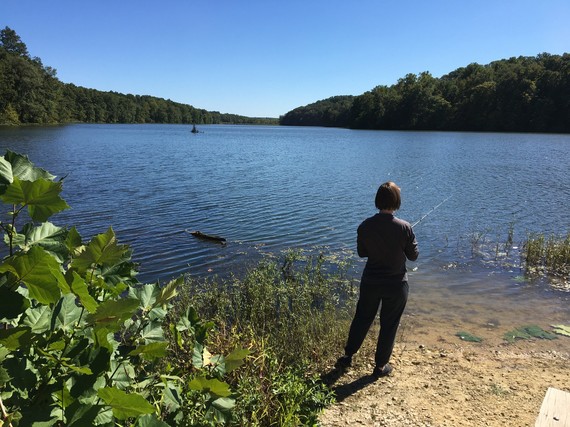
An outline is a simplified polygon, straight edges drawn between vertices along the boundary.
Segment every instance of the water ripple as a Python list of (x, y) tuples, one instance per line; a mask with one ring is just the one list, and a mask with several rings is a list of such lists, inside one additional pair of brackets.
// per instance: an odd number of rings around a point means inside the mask
[[(242, 268), (262, 253), (278, 253), (289, 246), (313, 251), (316, 246), (330, 252), (354, 255), (356, 228), (363, 219), (375, 213), (374, 198), (379, 183), (394, 179), (402, 188), (403, 205), (398, 215), (412, 223), (450, 195), (450, 199), (415, 228), (424, 260), (417, 270), (427, 277), (441, 278), (442, 266), (462, 262), (471, 237), (477, 232), (496, 242), (503, 240), (512, 223), (517, 243), (531, 231), (560, 234), (568, 231), (570, 188), (570, 135), (551, 135), (349, 131), (340, 129), (284, 128), (237, 126), (203, 126), (204, 133), (195, 138), (184, 126), (156, 125), (74, 125), (45, 128), (0, 129), (0, 147), (28, 154), (33, 162), (60, 176), (66, 175), (64, 197), (73, 208), (53, 218), (55, 224), (76, 224), (85, 241), (112, 225), (121, 242), (131, 244), (136, 262), (140, 263), (142, 281), (167, 280), (179, 274), (205, 275)], [(229, 241), (225, 246), (197, 240), (185, 232), (189, 228), (223, 236)], [(452, 284), (474, 292), (486, 288), (479, 281)], [(468, 260), (471, 269), (478, 260)]]

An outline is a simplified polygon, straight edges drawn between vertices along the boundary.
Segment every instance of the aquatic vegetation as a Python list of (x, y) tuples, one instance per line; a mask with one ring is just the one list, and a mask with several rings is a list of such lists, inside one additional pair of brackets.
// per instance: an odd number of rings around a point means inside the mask
[(462, 340), (470, 342), (481, 342), (484, 340), (483, 339), (472, 334), (468, 332), (462, 331), (460, 331), (454, 334)]
[(522, 256), (526, 272), (530, 274), (543, 274), (568, 278), (570, 274), (570, 232), (565, 236), (558, 236), (552, 235), (547, 237), (543, 234), (530, 234), (524, 245)]
[(550, 340), (557, 339), (557, 335), (548, 332), (536, 325), (528, 325), (519, 327), (505, 333), (503, 338), (508, 342), (513, 342), (518, 339), (522, 339), (524, 340), (534, 338), (546, 339)]
[(551, 325), (552, 329), (553, 328), (552, 332), (556, 334), (562, 335), (570, 337), (570, 325), (563, 325), (559, 324), (561, 325)]
[[(527, 283), (534, 282), (547, 285), (552, 288), (564, 292), (570, 292), (570, 233), (560, 236), (537, 233), (529, 234), (525, 241), (515, 242), (514, 223), (511, 221), (505, 237), (498, 234), (496, 238), (489, 238), (490, 231), (474, 231), (468, 234), (468, 247), (458, 245), (458, 256), (467, 260), (466, 263), (475, 262), (489, 269), (508, 271), (515, 274), (513, 281), (517, 283)], [(459, 268), (460, 264), (449, 262), (443, 269)], [(460, 236), (459, 241), (465, 239)]]

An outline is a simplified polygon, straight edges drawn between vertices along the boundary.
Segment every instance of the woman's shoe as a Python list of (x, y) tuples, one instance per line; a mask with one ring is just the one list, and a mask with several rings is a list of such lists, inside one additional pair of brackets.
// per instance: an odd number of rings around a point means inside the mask
[(339, 358), (335, 364), (336, 369), (345, 369), (351, 367), (352, 363), (352, 356), (344, 355)]
[(393, 369), (391, 365), (388, 363), (383, 366), (382, 367), (378, 366), (375, 367), (373, 371), (372, 376), (377, 379), (381, 377), (389, 376)]

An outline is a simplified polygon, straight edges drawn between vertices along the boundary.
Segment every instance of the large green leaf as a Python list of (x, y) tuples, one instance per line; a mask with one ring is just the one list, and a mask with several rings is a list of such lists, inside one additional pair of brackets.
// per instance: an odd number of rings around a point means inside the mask
[[(36, 390), (39, 382), (41, 381), (40, 373), (34, 366), (32, 362), (25, 356), (19, 357), (11, 357), (3, 361), (2, 365), (6, 370), (11, 379), (11, 386), (12, 390), (16, 389), (25, 390)], [(25, 340), (21, 345), (26, 345)]]
[(230, 354), (225, 357), (225, 369), (227, 373), (231, 372), (239, 367), (243, 364), (245, 359), (250, 353), (249, 349), (235, 348)]
[[(134, 278), (137, 274), (137, 264), (132, 261), (132, 250), (129, 249), (124, 252), (120, 258), (118, 257), (111, 261), (107, 262), (100, 267), (100, 274), (104, 279), (106, 283), (117, 286), (122, 283), (126, 283), (132, 285), (139, 282)], [(129, 247), (124, 244), (125, 249)]]
[(0, 367), (0, 388), (4, 388), (6, 384), (7, 384), (10, 382), (11, 378), (8, 372), (1, 366)]
[(95, 324), (98, 328), (107, 326), (120, 326), (125, 321), (134, 315), (139, 306), (139, 300), (127, 298), (126, 299), (116, 300), (109, 300), (100, 304), (95, 313), (87, 316), (87, 321), (90, 323)]
[(8, 150), (3, 158), (11, 164), (12, 174), (22, 180), (33, 181), (42, 178), (52, 180), (56, 177), (40, 167), (34, 166), (27, 156), (18, 154), (9, 150)]
[(127, 389), (133, 385), (133, 380), (136, 376), (135, 367), (133, 364), (128, 361), (122, 361), (118, 362), (115, 360), (110, 360), (110, 371), (115, 373), (112, 377), (112, 385), (120, 389)]
[(161, 404), (166, 411), (172, 413), (178, 411), (182, 404), (181, 393), (180, 388), (171, 381), (165, 380), (165, 376), (161, 376), (164, 382), (163, 387), (164, 387), (161, 400)]
[(159, 342), (164, 340), (164, 332), (160, 323), (156, 322), (149, 322), (141, 331), (140, 337), (144, 339), (145, 343), (148, 344), (152, 342)]
[(0, 194), (3, 194), (5, 191), (7, 186), (13, 182), (13, 177), (12, 166), (4, 157), (0, 157)]
[(140, 416), (137, 420), (135, 427), (171, 427), (166, 423), (161, 420), (158, 419), (155, 414), (145, 414), (147, 415)]
[(91, 268), (95, 265), (115, 265), (118, 261), (123, 262), (125, 253), (129, 250), (127, 245), (118, 245), (113, 229), (109, 228), (105, 233), (95, 236), (80, 255), (72, 261), (72, 267), (78, 270), (80, 274), (84, 273), (87, 269)]
[(72, 294), (67, 294), (62, 297), (54, 307), (51, 323), (52, 330), (59, 329), (67, 330), (72, 329), (79, 324), (82, 313), (82, 309), (78, 307), (75, 301), (76, 297)]
[(77, 227), (73, 227), (68, 230), (67, 236), (65, 242), (64, 242), (67, 248), (68, 253), (69, 253), (73, 256), (78, 256), (84, 248), (82, 244), (82, 240), (80, 235), (76, 228)]
[(90, 426), (95, 425), (94, 422), (99, 413), (103, 409), (102, 405), (83, 404), (78, 399), (65, 408), (65, 412), (67, 420), (67, 427), (79, 427)]
[(140, 306), (147, 311), (150, 311), (154, 305), (159, 294), (159, 288), (157, 284), (146, 284), (138, 287), (129, 289), (129, 297), (135, 298), (140, 301)]
[(149, 344), (139, 346), (134, 350), (129, 353), (129, 355), (140, 355), (146, 359), (151, 360), (164, 357), (167, 355), (167, 350), (168, 342), (154, 342)]
[(61, 361), (61, 364), (66, 367), (77, 373), (84, 375), (91, 375), (92, 373), (90, 367), (86, 366), (78, 366), (64, 360)]
[(155, 409), (143, 396), (134, 393), (128, 394), (122, 390), (108, 387), (98, 390), (98, 394), (105, 403), (112, 407), (113, 415), (118, 419), (123, 420), (141, 415), (154, 413)]
[(215, 407), (219, 410), (223, 412), (228, 412), (232, 410), (235, 406), (235, 400), (230, 398), (225, 397), (221, 397), (213, 401), (212, 404)]
[(61, 295), (61, 289), (68, 286), (61, 272), (59, 263), (48, 253), (40, 247), (34, 246), (26, 253), (21, 253), (13, 257), (6, 259), (0, 267), (0, 272), (10, 271), (22, 282), (26, 285), (29, 291), (29, 297), (35, 299), (39, 302), (44, 304), (48, 304), (57, 302)]
[(200, 343), (204, 343), (205, 342), (209, 332), (215, 327), (215, 323), (211, 321), (202, 322), (199, 317), (195, 309), (190, 306), (187, 310), (185, 314), (179, 320), (176, 325), (176, 329), (180, 332), (186, 331), (187, 330), (194, 333), (196, 341)]
[(176, 279), (171, 281), (166, 285), (161, 288), (160, 293), (157, 299), (156, 304), (161, 306), (166, 304), (169, 301), (174, 298), (178, 295), (177, 289), (185, 283), (183, 277), (179, 277)]
[(94, 338), (97, 345), (106, 349), (111, 353), (115, 351), (119, 344), (113, 339), (114, 335), (112, 332), (105, 328), (100, 327), (95, 329), (95, 334)]
[(203, 356), (205, 348), (201, 343), (195, 341), (192, 354), (192, 365), (197, 368), (199, 369), (203, 367), (204, 363)]
[(108, 298), (113, 298), (115, 299), (120, 296), (129, 288), (129, 284), (124, 282), (112, 283), (114, 282), (108, 283), (106, 280), (106, 278), (99, 276), (100, 270), (95, 269), (94, 272), (97, 276), (92, 278), (88, 285), (90, 287), (104, 291)]
[(20, 326), (15, 328), (5, 329), (0, 329), (0, 344), (10, 350), (16, 350), (21, 347), (24, 348), (31, 339), (30, 327)]
[(176, 328), (180, 333), (187, 330), (194, 331), (194, 327), (198, 324), (200, 320), (196, 310), (191, 306), (187, 308), (185, 315), (181, 316), (181, 317), (177, 323)]
[(227, 424), (231, 418), (231, 411), (235, 405), (235, 400), (231, 398), (226, 397), (222, 397), (217, 399), (213, 401), (206, 414), (206, 417), (215, 419), (218, 423)]
[(11, 353), (10, 352), (7, 348), (0, 346), (0, 363), (4, 361), (7, 355)]
[(5, 157), (0, 158), (0, 194), (3, 194), (8, 186), (14, 181), (14, 177), (24, 180), (33, 181), (40, 178), (52, 180), (56, 177), (45, 170), (34, 166), (27, 156), (21, 155), (8, 150), (4, 156)]
[(13, 241), (14, 244), (25, 250), (29, 249), (33, 245), (39, 245), (55, 256), (61, 263), (67, 258), (69, 251), (66, 245), (66, 240), (69, 233), (65, 228), (58, 227), (49, 222), (46, 222), (36, 227), (30, 223), (25, 225), (21, 233), (14, 236)]
[(188, 385), (190, 389), (203, 392), (208, 392), (215, 396), (222, 397), (226, 397), (232, 394), (231, 393), (230, 386), (226, 383), (219, 380), (215, 378), (209, 379), (202, 376), (198, 376), (191, 380)]
[(39, 179), (35, 181), (27, 181), (14, 177), (13, 183), (9, 186), (1, 197), (4, 202), (28, 207), (28, 212), (31, 218), (36, 221), (43, 222), (47, 220), (50, 216), (61, 211), (69, 208), (66, 202), (59, 196), (62, 190), (62, 182), (55, 182), (44, 179)]
[(44, 305), (40, 305), (40, 306), (26, 310), (24, 320), (23, 318), (22, 324), (31, 328), (32, 333), (37, 334), (41, 334), (50, 330), (50, 323), (52, 315), (51, 307)]
[(73, 278), (72, 282), (70, 285), (71, 292), (73, 292), (79, 299), (82, 304), (87, 310), (90, 313), (95, 313), (97, 309), (98, 305), (97, 301), (89, 294), (88, 288), (85, 280), (74, 271), (72, 272)]

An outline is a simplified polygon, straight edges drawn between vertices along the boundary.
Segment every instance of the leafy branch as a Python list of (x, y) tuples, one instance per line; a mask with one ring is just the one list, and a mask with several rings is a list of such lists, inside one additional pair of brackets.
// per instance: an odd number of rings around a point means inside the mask
[[(241, 364), (249, 352), (239, 349), (226, 356), (210, 354), (205, 343), (214, 324), (201, 321), (190, 307), (179, 319), (171, 319), (169, 311), (182, 279), (173, 280), (165, 286), (138, 283), (129, 247), (118, 243), (112, 228), (84, 243), (76, 229), (58, 227), (47, 221), (51, 216), (69, 207), (61, 197), (62, 182), (46, 171), (33, 165), (27, 157), (8, 151), (0, 160), (0, 200), (11, 207), (9, 223), (0, 223), (10, 253), (0, 264), (0, 377), (2, 424), (16, 427), (40, 423), (45, 426), (66, 425), (73, 427), (88, 425), (138, 425), (165, 426), (185, 425), (189, 409), (212, 425), (225, 423), (230, 419), (234, 403), (232, 390), (222, 377)], [(164, 331), (177, 329), (180, 339), (176, 345), (192, 348), (191, 370), (182, 370), (163, 362), (171, 351)], [(25, 210), (30, 221), (21, 225), (17, 224)]]

